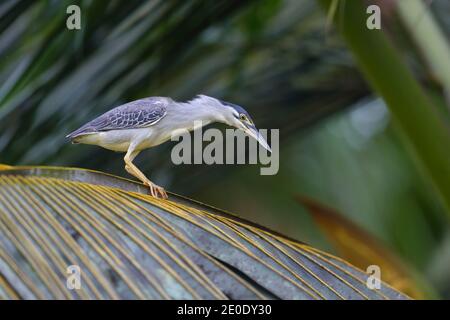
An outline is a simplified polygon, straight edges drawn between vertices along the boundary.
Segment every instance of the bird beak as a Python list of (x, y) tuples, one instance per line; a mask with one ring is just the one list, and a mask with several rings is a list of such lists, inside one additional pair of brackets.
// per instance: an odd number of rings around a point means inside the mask
[(246, 125), (244, 129), (243, 129), (245, 133), (257, 140), (259, 144), (271, 153), (272, 153), (272, 151), (270, 147), (264, 138), (259, 132), (255, 126), (251, 125)]

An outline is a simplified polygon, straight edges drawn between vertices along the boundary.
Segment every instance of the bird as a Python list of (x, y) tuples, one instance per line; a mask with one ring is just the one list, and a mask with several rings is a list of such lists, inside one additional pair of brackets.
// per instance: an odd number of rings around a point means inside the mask
[(148, 187), (151, 195), (156, 198), (168, 199), (168, 195), (164, 188), (150, 181), (145, 175), (133, 162), (136, 157), (142, 150), (162, 144), (179, 132), (192, 131), (198, 126), (203, 126), (215, 122), (223, 123), (227, 125), (241, 130), (258, 141), (260, 145), (271, 153), (271, 148), (256, 127), (248, 112), (241, 106), (212, 97), (201, 94), (185, 102), (179, 102), (167, 97), (147, 97), (118, 106), (92, 120), (66, 136), (74, 144), (80, 144), (96, 145), (114, 151), (124, 153), (125, 170)]

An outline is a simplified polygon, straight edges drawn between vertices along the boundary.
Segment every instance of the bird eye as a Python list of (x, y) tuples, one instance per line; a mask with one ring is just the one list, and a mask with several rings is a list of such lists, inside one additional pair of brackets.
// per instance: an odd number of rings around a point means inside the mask
[(248, 119), (247, 116), (244, 114), (240, 114), (240, 116), (239, 117), (241, 121), (246, 121), (247, 123)]

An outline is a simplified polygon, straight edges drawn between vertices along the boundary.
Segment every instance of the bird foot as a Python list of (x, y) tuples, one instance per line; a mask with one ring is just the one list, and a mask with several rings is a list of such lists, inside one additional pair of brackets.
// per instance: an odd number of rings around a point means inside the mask
[(149, 186), (150, 195), (151, 195), (156, 198), (164, 199), (168, 199), (168, 196), (164, 188), (161, 187), (149, 181), (147, 181), (143, 183), (145, 184), (148, 188)]

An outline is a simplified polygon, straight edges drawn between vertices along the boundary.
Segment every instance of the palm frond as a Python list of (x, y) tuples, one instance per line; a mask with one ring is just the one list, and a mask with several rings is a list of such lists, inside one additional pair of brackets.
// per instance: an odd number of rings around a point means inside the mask
[(365, 271), (371, 265), (378, 265), (382, 271), (382, 277), (384, 281), (401, 291), (416, 299), (425, 299), (423, 290), (419, 284), (421, 283), (414, 272), (395, 254), (378, 239), (350, 220), (332, 208), (327, 207), (316, 201), (307, 197), (298, 195), (296, 198), (310, 213), (316, 223), (330, 241), (341, 257)]
[[(212, 207), (172, 194), (169, 201), (155, 199), (145, 194), (147, 190), (142, 185), (120, 178), (93, 171), (44, 167), (15, 167), (0, 171), (0, 298), (61, 299), (257, 299), (403, 299), (408, 297), (383, 283), (380, 290), (371, 290), (366, 286), (367, 274), (338, 258)], [(69, 265), (78, 265), (82, 271), (82, 287), (79, 291), (66, 289), (67, 269)]]

